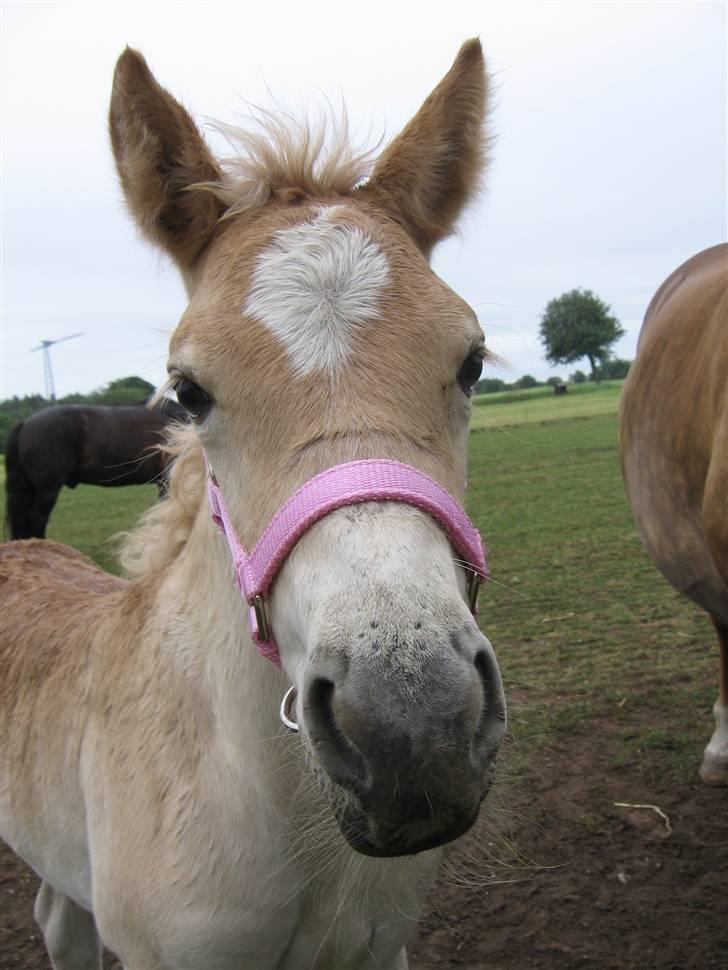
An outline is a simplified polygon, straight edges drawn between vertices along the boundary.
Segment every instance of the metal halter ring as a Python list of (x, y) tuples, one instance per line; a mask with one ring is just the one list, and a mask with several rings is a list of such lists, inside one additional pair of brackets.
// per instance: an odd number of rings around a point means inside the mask
[(280, 718), (283, 724), (292, 732), (299, 732), (299, 727), (297, 723), (291, 719), (290, 714), (297, 696), (297, 691), (295, 686), (291, 686), (284, 696), (280, 706)]

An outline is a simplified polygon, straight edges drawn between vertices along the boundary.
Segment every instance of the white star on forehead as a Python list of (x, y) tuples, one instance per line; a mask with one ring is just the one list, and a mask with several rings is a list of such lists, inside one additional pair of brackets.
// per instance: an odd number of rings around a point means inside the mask
[(322, 207), (314, 220), (278, 232), (270, 245), (259, 257), (243, 312), (254, 317), (276, 335), (288, 352), (296, 373), (301, 375), (320, 370), (332, 375), (351, 357), (354, 336), (365, 324), (378, 316), (380, 296), (389, 276), (387, 260), (375, 242), (358, 228), (332, 222), (333, 217), (345, 210), (342, 206)]

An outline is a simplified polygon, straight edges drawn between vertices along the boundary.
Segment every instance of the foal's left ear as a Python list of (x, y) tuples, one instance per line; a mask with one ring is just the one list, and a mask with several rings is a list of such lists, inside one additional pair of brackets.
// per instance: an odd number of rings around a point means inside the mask
[(381, 156), (369, 181), (360, 191), (387, 210), (402, 224), (427, 257), (435, 244), (453, 231), (461, 210), (476, 192), (485, 161), (485, 143), (484, 126), (487, 106), (488, 82), (480, 41), (476, 38), (463, 44), (452, 67), (409, 123)]
[(138, 225), (147, 236), (170, 253), (183, 271), (191, 268), (210, 237), (225, 208), (212, 193), (202, 190), (190, 190), (190, 186), (219, 181), (221, 174), (219, 168), (193, 120), (188, 113), (155, 79), (141, 54), (127, 47), (117, 62), (110, 105), (109, 126), (115, 161), (128, 206)]

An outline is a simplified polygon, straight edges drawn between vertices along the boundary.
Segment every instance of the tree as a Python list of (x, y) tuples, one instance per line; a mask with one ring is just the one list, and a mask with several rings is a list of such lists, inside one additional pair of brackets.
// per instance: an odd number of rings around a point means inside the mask
[(568, 364), (585, 356), (589, 361), (593, 379), (596, 375), (597, 366), (608, 359), (610, 346), (623, 335), (624, 331), (616, 318), (610, 315), (610, 306), (593, 294), (590, 290), (576, 289), (550, 301), (541, 317), (540, 336), (546, 351), (545, 358), (553, 364)]
[(106, 387), (94, 392), (88, 396), (90, 403), (110, 405), (126, 405), (143, 404), (155, 391), (154, 385), (136, 375), (112, 380)]
[(536, 378), (531, 375), (526, 374), (515, 382), (515, 387), (519, 389), (527, 389), (537, 387), (539, 383)]
[(503, 391), (506, 389), (506, 382), (498, 378), (483, 378), (475, 384), (475, 394), (485, 394)]

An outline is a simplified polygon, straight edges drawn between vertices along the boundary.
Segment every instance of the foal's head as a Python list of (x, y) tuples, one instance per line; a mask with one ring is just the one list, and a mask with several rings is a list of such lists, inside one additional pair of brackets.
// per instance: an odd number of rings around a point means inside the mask
[[(391, 458), (422, 470), (462, 502), (464, 492), (470, 396), (485, 354), (483, 335), (473, 311), (432, 272), (427, 261), (434, 244), (451, 232), (461, 209), (475, 191), (483, 161), (483, 126), (487, 84), (480, 44), (470, 40), (421, 110), (381, 156), (365, 182), (360, 162), (341, 146), (328, 153), (315, 133), (273, 126), (267, 142), (257, 136), (246, 141), (247, 156), (224, 168), (214, 159), (187, 112), (156, 82), (140, 55), (127, 49), (117, 65), (110, 118), (114, 154), (129, 207), (143, 231), (176, 259), (191, 299), (171, 342), (169, 372), (180, 401), (190, 412), (242, 543), (251, 549), (280, 504), (315, 473), (359, 458)], [(269, 611), (284, 669), (298, 690), (298, 716), (312, 765), (329, 794), (345, 837), (360, 851), (378, 856), (414, 852), (456, 837), (471, 825), (490, 783), (492, 762), (505, 729), (502, 690), (493, 651), (468, 610), (464, 574), (442, 529), (422, 510), (389, 501), (341, 508), (310, 528), (288, 557), (272, 589)]]

